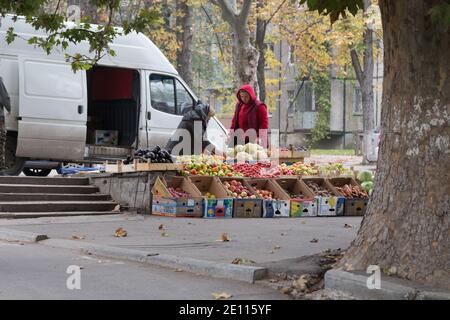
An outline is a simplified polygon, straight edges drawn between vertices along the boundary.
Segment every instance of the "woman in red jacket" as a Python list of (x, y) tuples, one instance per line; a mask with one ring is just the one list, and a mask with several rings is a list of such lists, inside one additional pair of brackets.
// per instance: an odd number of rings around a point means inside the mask
[[(243, 138), (242, 139), (244, 143), (252, 142), (261, 144), (264, 148), (268, 147), (267, 135), (268, 127), (268, 115), (267, 106), (261, 101), (257, 100), (252, 86), (248, 85), (243, 85), (240, 89), (237, 94), (238, 101), (230, 129), (231, 136), (233, 136), (233, 132), (241, 128), (244, 134)], [(246, 133), (251, 135), (249, 131), (251, 129), (255, 130), (256, 136), (256, 141), (250, 141), (249, 137), (245, 135)], [(234, 139), (233, 145), (237, 145), (237, 136)]]

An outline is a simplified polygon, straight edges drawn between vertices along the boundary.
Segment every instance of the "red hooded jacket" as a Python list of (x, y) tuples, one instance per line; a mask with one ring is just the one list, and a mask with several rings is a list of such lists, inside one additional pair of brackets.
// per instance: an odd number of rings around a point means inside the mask
[[(237, 93), (238, 103), (237, 103), (235, 112), (230, 129), (233, 130), (241, 129), (245, 131), (252, 129), (256, 130), (258, 136), (266, 147), (267, 143), (268, 115), (267, 106), (263, 103), (257, 99), (252, 86), (248, 85), (243, 85)], [(245, 104), (240, 98), (239, 91), (242, 90), (248, 92), (251, 98), (251, 102), (249, 104)], [(259, 132), (259, 130), (263, 130), (266, 132)]]

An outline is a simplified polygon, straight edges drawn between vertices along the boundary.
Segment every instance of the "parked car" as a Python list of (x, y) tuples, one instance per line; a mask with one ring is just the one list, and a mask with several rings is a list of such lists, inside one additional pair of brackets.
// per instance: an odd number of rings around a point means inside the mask
[[(183, 114), (199, 100), (168, 60), (149, 38), (141, 33), (134, 33), (116, 38), (110, 47), (116, 52), (116, 56), (105, 56), (91, 70), (73, 72), (70, 65), (65, 59), (65, 53), (90, 55), (88, 42), (83, 42), (78, 45), (72, 45), (64, 52), (58, 49), (48, 55), (41, 49), (28, 44), (26, 40), (33, 36), (46, 36), (42, 31), (37, 31), (22, 18), (14, 22), (11, 15), (0, 17), (0, 74), (11, 97), (12, 110), (6, 117), (8, 174), (17, 175), (25, 168), (25, 175), (45, 175), (64, 162), (96, 162), (126, 158), (134, 149), (158, 145), (165, 145), (181, 120)], [(211, 142), (220, 147), (227, 133), (222, 124), (215, 118), (210, 121), (209, 131), (213, 131)], [(7, 31), (12, 26), (19, 37), (9, 46), (5, 39)], [(67, 27), (74, 27), (74, 23), (67, 23)]]

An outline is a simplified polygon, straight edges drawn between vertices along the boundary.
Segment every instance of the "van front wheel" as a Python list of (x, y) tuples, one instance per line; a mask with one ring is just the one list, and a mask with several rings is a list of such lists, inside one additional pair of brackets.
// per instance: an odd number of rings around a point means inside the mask
[(16, 157), (15, 153), (17, 144), (17, 138), (9, 134), (8, 134), (6, 138), (5, 151), (5, 158), (6, 170), (0, 171), (0, 175), (17, 176), (22, 172), (25, 162), (25, 158)]
[(32, 168), (25, 168), (24, 167), (23, 172), (26, 176), (28, 176), (45, 177), (49, 175), (51, 173), (52, 169), (48, 169)]

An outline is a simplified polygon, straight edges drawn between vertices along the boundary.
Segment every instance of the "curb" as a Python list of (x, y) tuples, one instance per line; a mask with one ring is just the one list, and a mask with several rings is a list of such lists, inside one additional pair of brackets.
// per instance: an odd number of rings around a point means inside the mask
[(48, 239), (48, 236), (43, 234), (38, 234), (34, 233), (15, 230), (9, 229), (0, 229), (0, 240), (11, 242), (30, 242), (34, 243)]
[(205, 275), (216, 278), (223, 278), (253, 283), (257, 280), (263, 279), (267, 273), (267, 268), (238, 265), (182, 257), (121, 248), (111, 246), (94, 244), (90, 243), (71, 240), (57, 239), (49, 239), (39, 243), (52, 247), (79, 250), (84, 253), (111, 258), (143, 263), (156, 266), (178, 269), (196, 274)]
[(348, 293), (355, 297), (355, 298), (367, 300), (450, 300), (450, 292), (429, 290), (420, 285), (410, 281), (387, 277), (382, 275), (381, 278), (381, 289), (367, 289), (367, 283), (368, 275), (360, 273), (350, 272), (336, 269), (332, 269), (325, 273), (325, 277), (324, 281), (325, 285), (325, 289), (340, 291)]

